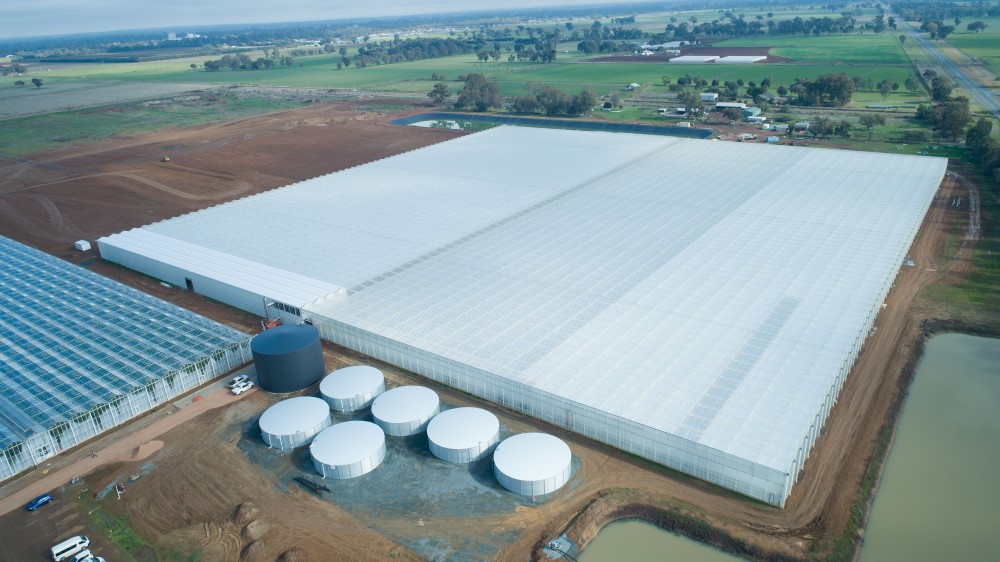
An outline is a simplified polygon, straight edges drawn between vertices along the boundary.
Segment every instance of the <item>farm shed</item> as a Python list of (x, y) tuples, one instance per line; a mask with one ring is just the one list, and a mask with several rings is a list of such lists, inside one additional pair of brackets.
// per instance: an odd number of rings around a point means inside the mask
[(718, 97), (718, 93), (712, 92), (708, 92), (706, 93), (700, 93), (700, 98), (702, 102), (713, 102), (717, 101)]
[(0, 452), (0, 479), (5, 479), (147, 411), (223, 373), (245, 364), (250, 358), (250, 336), (12, 240), (0, 236), (0, 302), (4, 313), (0, 317)]
[[(946, 159), (825, 149), (702, 141), (649, 135), (499, 127), (137, 229), (346, 288), (301, 309), (324, 338), (478, 396), (769, 503), (782, 506), (875, 319), (946, 169)], [(288, 216), (270, 234), (248, 242), (239, 229), (251, 216)], [(689, 162), (738, 162), (706, 174)], [(666, 187), (641, 180), (669, 170), (674, 180)]]

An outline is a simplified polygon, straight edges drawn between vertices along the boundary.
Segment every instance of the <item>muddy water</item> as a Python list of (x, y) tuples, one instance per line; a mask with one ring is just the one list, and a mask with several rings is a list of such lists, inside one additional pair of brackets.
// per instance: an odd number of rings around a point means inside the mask
[(636, 520), (630, 520), (611, 524), (601, 530), (599, 534), (584, 550), (578, 558), (579, 562), (620, 562), (624, 560), (631, 562), (661, 562), (667, 560), (698, 562), (731, 562), (737, 559), (718, 550), (682, 536), (661, 529), (645, 522)]
[(930, 340), (910, 390), (866, 531), (861, 562), (875, 562), (901, 560), (916, 562), (952, 560), (973, 561), (999, 560), (1000, 553), (996, 544), (1000, 529), (1000, 340), (945, 333)]

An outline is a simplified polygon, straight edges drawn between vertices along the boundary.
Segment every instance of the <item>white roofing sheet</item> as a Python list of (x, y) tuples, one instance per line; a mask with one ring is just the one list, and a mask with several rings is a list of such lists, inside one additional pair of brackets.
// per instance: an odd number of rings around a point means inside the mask
[(312, 397), (294, 397), (279, 402), (266, 409), (259, 421), (262, 432), (272, 435), (291, 435), (312, 429), (323, 423), (324, 419), (330, 415), (329, 405), (320, 398)]
[(320, 384), (320, 394), (334, 398), (353, 398), (371, 393), (384, 383), (384, 376), (380, 370), (369, 366), (349, 366), (335, 371), (324, 377)]
[(507, 438), (498, 445), (494, 453), (494, 465), (506, 476), (524, 482), (535, 482), (544, 480), (563, 473), (570, 464), (572, 457), (570, 448), (564, 441), (552, 435), (543, 433), (523, 433)]
[(332, 426), (319, 433), (310, 445), (310, 455), (321, 463), (332, 466), (341, 466), (353, 464), (368, 458), (378, 451), (385, 442), (385, 434), (377, 424), (365, 421), (347, 421)]
[[(229, 254), (198, 244), (194, 244), (159, 234), (148, 228), (130, 230), (101, 238), (100, 242), (112, 244), (125, 250), (135, 252), (172, 266), (178, 267), (293, 306), (299, 307), (342, 290), (338, 285), (293, 273), (259, 262)], [(244, 231), (239, 231), (240, 237), (245, 237)]]
[(380, 420), (389, 423), (403, 423), (426, 418), (428, 414), (436, 410), (439, 405), (439, 399), (437, 393), (428, 388), (419, 386), (400, 386), (387, 391), (376, 398), (372, 405), (372, 415)]
[(686, 55), (682, 56), (670, 58), (669, 63), (685, 64), (690, 64), (709, 63), (719, 58), (719, 56), (711, 55)]
[[(946, 159), (835, 150), (701, 141), (658, 136), (501, 127), (145, 228), (349, 287), (351, 292), (306, 306), (304, 315), (323, 315), (779, 470), (787, 470), (872, 307), (878, 307), (881, 290), (894, 276), (944, 172)], [(250, 245), (230, 224), (257, 215), (289, 216), (283, 235), (266, 236)]]
[(488, 443), (496, 436), (499, 429), (499, 422), (496, 416), (487, 410), (471, 407), (462, 407), (445, 411), (437, 415), (432, 419), (427, 428), (427, 435), (430, 440), (440, 446), (449, 449), (458, 450), (476, 447), (483, 443)]
[(724, 56), (715, 60), (715, 64), (750, 64), (761, 61), (766, 60), (767, 56)]

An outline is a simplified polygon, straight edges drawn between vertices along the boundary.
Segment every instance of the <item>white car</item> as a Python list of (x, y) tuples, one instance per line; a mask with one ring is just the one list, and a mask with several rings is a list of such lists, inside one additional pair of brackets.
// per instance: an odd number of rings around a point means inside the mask
[(236, 395), (240, 395), (245, 392), (251, 389), (254, 385), (254, 383), (248, 380), (245, 380), (232, 387), (232, 392)]
[(235, 388), (236, 386), (249, 381), (249, 377), (246, 375), (238, 375), (231, 380), (227, 385), (230, 388)]
[(84, 550), (74, 556), (69, 562), (78, 562), (91, 561), (93, 560), (93, 556), (90, 550)]

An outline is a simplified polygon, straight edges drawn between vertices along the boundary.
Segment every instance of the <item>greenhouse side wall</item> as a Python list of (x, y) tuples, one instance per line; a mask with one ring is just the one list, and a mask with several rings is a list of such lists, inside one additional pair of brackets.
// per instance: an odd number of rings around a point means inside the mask
[(13, 443), (4, 450), (0, 464), (0, 480), (7, 479), (83, 442), (146, 412), (163, 403), (224, 373), (246, 364), (251, 359), (250, 342), (248, 338), (240, 342), (233, 344), (174, 372), (168, 373), (144, 386), (135, 388), (110, 402), (102, 404), (89, 411), (29, 436), (21, 442)]
[(567, 429), (772, 505), (782, 506), (791, 489), (792, 479), (789, 474), (742, 459), (679, 437), (528, 386), (361, 329), (303, 310), (304, 316), (320, 329), (323, 338), (493, 402)]

